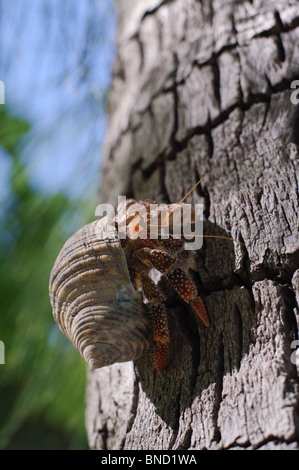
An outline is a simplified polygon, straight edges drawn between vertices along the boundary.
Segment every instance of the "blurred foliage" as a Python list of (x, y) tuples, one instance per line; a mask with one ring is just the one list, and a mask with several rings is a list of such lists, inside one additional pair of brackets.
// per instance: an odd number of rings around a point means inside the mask
[[(54, 322), (49, 301), (48, 286), (50, 272), (56, 257), (68, 235), (65, 229), (68, 220), (75, 219), (79, 209), (75, 201), (71, 201), (64, 195), (47, 196), (30, 186), (27, 173), (19, 158), (19, 142), (29, 129), (27, 122), (9, 115), (5, 107), (0, 106), (0, 146), (5, 149), (12, 162), (11, 171), (11, 194), (1, 209), (0, 254), (0, 339), (5, 343), (5, 364), (0, 366), (0, 449), (87, 449), (84, 418), (85, 406), (86, 365), (71, 344), (62, 334)], [(91, 207), (87, 205), (80, 210), (87, 214), (84, 223), (91, 221)]]

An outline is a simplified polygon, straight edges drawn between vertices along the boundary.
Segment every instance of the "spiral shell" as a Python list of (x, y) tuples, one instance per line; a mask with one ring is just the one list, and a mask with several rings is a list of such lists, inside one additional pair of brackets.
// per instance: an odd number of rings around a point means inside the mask
[(106, 239), (99, 237), (98, 220), (83, 227), (67, 240), (58, 256), (51, 273), (49, 289), (53, 315), (61, 330), (71, 341), (75, 347), (91, 368), (98, 368), (118, 362), (123, 362), (136, 359), (149, 347), (151, 335), (150, 320), (140, 295), (134, 288), (129, 276), (125, 254), (117, 237)]

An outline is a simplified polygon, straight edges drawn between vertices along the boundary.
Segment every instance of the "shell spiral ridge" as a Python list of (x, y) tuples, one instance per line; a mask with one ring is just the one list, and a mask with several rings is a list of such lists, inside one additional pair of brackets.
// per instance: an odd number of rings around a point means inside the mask
[(83, 227), (68, 239), (62, 248), (51, 271), (49, 287), (51, 304), (54, 318), (62, 331), (71, 341), (75, 347), (91, 368), (99, 368), (118, 362), (123, 362), (136, 359), (149, 347), (151, 335), (151, 321), (140, 295), (134, 288), (128, 272), (125, 254), (117, 237), (106, 239), (99, 238), (98, 220)]

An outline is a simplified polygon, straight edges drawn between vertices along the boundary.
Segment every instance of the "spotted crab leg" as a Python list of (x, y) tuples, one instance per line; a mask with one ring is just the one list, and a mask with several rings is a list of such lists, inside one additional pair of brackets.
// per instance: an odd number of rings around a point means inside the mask
[(142, 287), (145, 296), (151, 304), (151, 308), (153, 319), (153, 338), (155, 342), (154, 355), (154, 361), (156, 370), (160, 372), (164, 370), (166, 363), (168, 352), (169, 338), (169, 334), (166, 309), (164, 303), (163, 303), (165, 299), (157, 286), (147, 274), (143, 274), (141, 279)]
[(160, 372), (164, 370), (166, 363), (168, 352), (169, 338), (169, 334), (166, 309), (164, 303), (165, 299), (162, 293), (152, 279), (148, 275), (148, 269), (149, 261), (147, 260), (141, 261), (138, 255), (139, 251), (144, 251), (144, 249), (136, 251), (129, 270), (131, 279), (136, 288), (141, 287), (144, 295), (150, 303), (153, 322), (153, 338), (155, 343), (154, 350), (154, 362), (156, 370)]
[(159, 271), (166, 276), (169, 281), (181, 298), (192, 307), (207, 328), (210, 324), (207, 313), (201, 298), (197, 294), (196, 286), (188, 274), (182, 269), (178, 267), (175, 267), (177, 260), (167, 253), (157, 249), (144, 248), (136, 253), (143, 262), (149, 264), (149, 263)]

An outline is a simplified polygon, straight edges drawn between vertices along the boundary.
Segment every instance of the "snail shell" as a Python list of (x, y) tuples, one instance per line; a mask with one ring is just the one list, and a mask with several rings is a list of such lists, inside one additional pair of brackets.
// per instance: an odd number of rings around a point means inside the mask
[(71, 341), (75, 347), (91, 368), (98, 368), (118, 362), (123, 362), (136, 359), (150, 346), (151, 330), (150, 320), (140, 295), (134, 288), (131, 282), (127, 266), (126, 258), (120, 242), (116, 236), (104, 239), (99, 236), (99, 221), (95, 221), (83, 227), (67, 240), (58, 256), (51, 273), (49, 289), (53, 315), (61, 330)]

